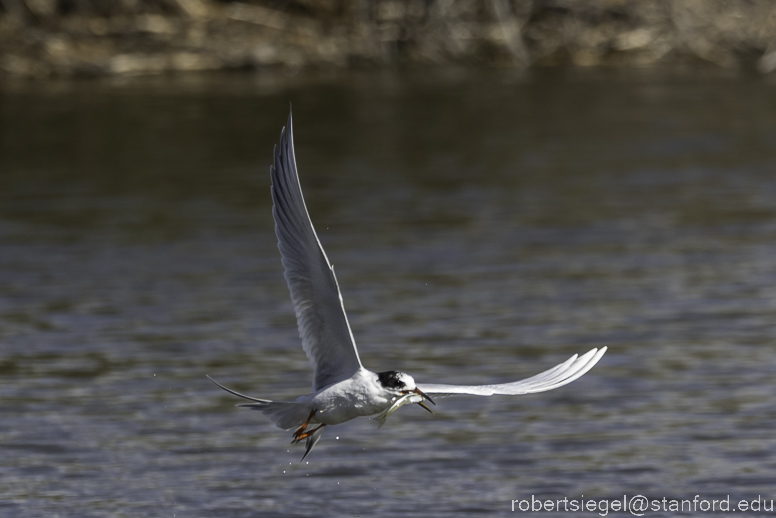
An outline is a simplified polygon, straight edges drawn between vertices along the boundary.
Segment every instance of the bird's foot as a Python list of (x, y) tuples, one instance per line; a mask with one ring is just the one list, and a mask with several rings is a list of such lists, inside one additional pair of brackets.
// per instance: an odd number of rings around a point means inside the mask
[(292, 440), (292, 444), (298, 442), (307, 436), (301, 437), (304, 433), (310, 422), (316, 412), (316, 409), (313, 409), (307, 419), (293, 434), (294, 439)]
[(294, 434), (294, 439), (292, 443), (302, 442), (301, 441), (309, 437), (319, 430), (326, 426), (326, 424), (322, 424), (317, 427), (305, 432), (298, 435)]

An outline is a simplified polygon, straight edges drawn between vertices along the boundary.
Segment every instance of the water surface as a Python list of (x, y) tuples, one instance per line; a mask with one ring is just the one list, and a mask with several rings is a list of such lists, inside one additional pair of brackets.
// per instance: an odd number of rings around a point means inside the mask
[[(509, 72), (364, 73), (333, 77), (270, 78), (233, 75), (124, 81), (6, 85), (0, 99), (0, 516), (178, 516), (460, 516), (510, 513), (512, 498), (619, 498), (623, 495), (678, 498), (776, 499), (776, 410), (773, 405), (776, 338), (776, 86), (761, 79), (704, 74)], [(363, 362), (373, 370), (402, 369), (427, 382), (492, 383), (524, 378), (592, 347), (609, 346), (609, 352), (592, 372), (568, 387), (537, 396), (442, 399), (433, 417), (417, 407), (405, 407), (380, 428), (364, 419), (328, 429), (306, 463), (297, 463), (304, 450), (260, 414), (234, 408), (234, 399), (211, 386), (204, 374), (258, 397), (288, 399), (309, 391), (311, 369), (302, 351), (273, 233), (268, 168), (289, 104), (293, 102), (299, 167), (309, 210), (336, 271)]]

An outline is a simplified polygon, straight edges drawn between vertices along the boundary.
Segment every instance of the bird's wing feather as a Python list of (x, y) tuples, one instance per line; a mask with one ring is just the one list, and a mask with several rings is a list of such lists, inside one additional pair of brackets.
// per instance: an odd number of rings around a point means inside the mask
[(336, 277), (309, 218), (298, 177), (293, 141), (292, 119), (290, 114), (287, 127), (282, 130), (279, 146), (274, 149), (274, 164), (271, 168), (273, 209), (278, 247), (281, 253), (287, 283), (291, 294), (303, 347), (314, 368), (313, 391), (350, 377), (362, 367), (344, 308)]
[(580, 357), (574, 355), (568, 360), (548, 370), (529, 378), (515, 382), (489, 385), (469, 386), (438, 384), (417, 384), (417, 388), (427, 394), (445, 396), (463, 394), (484, 396), (499, 395), (518, 395), (542, 392), (558, 388), (574, 381), (589, 371), (600, 359), (608, 348), (604, 347), (599, 350), (593, 349)]

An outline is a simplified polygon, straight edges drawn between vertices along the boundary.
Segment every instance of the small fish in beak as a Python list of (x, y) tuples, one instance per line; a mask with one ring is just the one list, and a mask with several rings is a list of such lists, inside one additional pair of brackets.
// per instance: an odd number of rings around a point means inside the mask
[[(427, 400), (436, 406), (436, 404), (428, 395), (424, 393), (419, 389), (416, 388), (414, 391), (408, 392), (406, 393), (415, 393), (419, 395), (425, 400)], [(429, 412), (430, 412), (433, 416), (434, 412), (422, 402), (424, 401), (422, 400), (417, 403), (417, 404)]]
[(391, 406), (377, 416), (370, 418), (378, 422), (378, 427), (382, 427), (388, 417), (402, 406), (416, 403), (433, 414), (433, 411), (423, 403), (424, 400), (428, 400), (435, 405), (432, 399), (418, 389), (410, 391), (401, 391), (402, 396), (395, 400)]

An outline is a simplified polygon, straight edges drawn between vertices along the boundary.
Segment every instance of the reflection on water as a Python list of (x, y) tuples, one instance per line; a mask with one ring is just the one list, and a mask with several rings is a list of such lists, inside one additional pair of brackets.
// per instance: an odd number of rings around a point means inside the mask
[[(442, 72), (423, 76), (378, 73), (281, 82), (238, 76), (9, 87), (0, 96), (0, 457), (0, 514), (34, 516), (294, 516), (298, 515), (443, 516), (509, 512), (511, 498), (646, 496), (776, 498), (776, 412), (773, 407), (776, 330), (776, 97), (773, 85), (749, 78), (553, 73), (519, 76), (498, 72)], [(303, 451), (260, 415), (232, 408), (234, 401), (207, 382), (204, 373), (257, 396), (286, 399), (309, 391), (311, 371), (299, 343), (272, 230), (268, 166), (291, 100), (295, 112), (297, 153), (309, 209), (337, 271), (363, 361), (373, 370), (404, 369), (423, 381), (482, 383), (518, 379), (597, 345), (611, 347), (601, 364), (572, 386), (535, 397), (443, 399), (434, 418), (417, 408), (403, 408), (380, 431), (366, 419), (329, 430), (306, 464), (297, 464)]]

